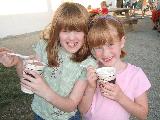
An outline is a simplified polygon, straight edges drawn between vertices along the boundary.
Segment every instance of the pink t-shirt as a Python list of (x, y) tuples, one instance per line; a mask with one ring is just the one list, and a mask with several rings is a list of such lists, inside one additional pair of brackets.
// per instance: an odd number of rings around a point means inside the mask
[[(83, 116), (84, 120), (129, 120), (130, 115), (120, 104), (113, 100), (106, 98), (102, 96), (99, 90), (99, 88), (97, 88), (93, 99), (92, 104), (88, 112)], [(129, 64), (128, 64), (127, 68), (122, 72), (116, 75), (116, 82), (120, 87), (125, 94), (132, 100), (134, 101), (134, 97), (135, 98), (141, 95), (151, 87), (151, 85), (148, 79), (142, 69), (133, 65)]]

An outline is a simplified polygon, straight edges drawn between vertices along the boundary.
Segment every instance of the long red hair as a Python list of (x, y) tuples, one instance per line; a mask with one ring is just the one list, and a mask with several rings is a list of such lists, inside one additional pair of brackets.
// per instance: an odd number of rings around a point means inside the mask
[(45, 41), (47, 41), (47, 45), (46, 49), (47, 53), (48, 61), (49, 66), (57, 66), (59, 65), (58, 56), (58, 51), (60, 47), (59, 32), (63, 29), (71, 31), (80, 31), (84, 32), (84, 43), (82, 47), (77, 52), (72, 55), (71, 59), (76, 62), (80, 62), (87, 58), (90, 54), (90, 53), (87, 41), (88, 25), (87, 26), (89, 14), (86, 8), (81, 5), (77, 3), (73, 3), (65, 2), (56, 10), (54, 15), (53, 18), (50, 31), (49, 39)]

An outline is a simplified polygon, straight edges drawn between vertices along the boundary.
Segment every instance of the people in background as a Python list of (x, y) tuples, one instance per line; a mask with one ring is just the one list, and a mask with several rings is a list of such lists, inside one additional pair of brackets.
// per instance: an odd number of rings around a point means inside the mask
[(131, 0), (131, 16), (135, 16), (135, 12), (137, 7), (137, 0)]
[(155, 2), (155, 6), (152, 11), (152, 17), (151, 17), (153, 24), (153, 30), (158, 30), (160, 33), (160, 0), (158, 0)]
[(88, 5), (88, 9), (87, 7), (89, 13), (94, 14), (99, 14), (104, 15), (108, 14), (109, 11), (108, 10), (107, 6), (106, 1), (102, 1), (100, 4), (100, 8), (91, 8), (91, 5)]
[(117, 8), (123, 8), (123, 0), (117, 0)]
[(88, 12), (91, 12), (92, 10), (92, 6), (90, 5), (89, 4), (87, 8)]
[(130, 1), (127, 1), (124, 6), (126, 7), (124, 8), (131, 8), (131, 4)]
[(100, 13), (104, 15), (108, 14), (109, 11), (108, 10), (106, 1), (102, 1), (101, 4)]
[(144, 18), (146, 11), (148, 7), (147, 6), (148, 2), (147, 4), (147, 0), (143, 0), (142, 7), (142, 18)]

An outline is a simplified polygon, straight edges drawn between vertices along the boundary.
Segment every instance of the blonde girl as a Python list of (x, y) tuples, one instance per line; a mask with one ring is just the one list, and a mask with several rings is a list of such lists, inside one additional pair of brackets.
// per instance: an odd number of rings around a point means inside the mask
[(79, 107), (80, 112), (82, 113), (85, 120), (128, 120), (131, 114), (139, 119), (147, 119), (148, 109), (147, 90), (151, 87), (150, 82), (141, 68), (136, 66), (129, 63), (124, 62), (121, 58), (123, 58), (126, 54), (123, 49), (126, 39), (124, 31), (123, 26), (120, 21), (116, 18), (108, 15), (109, 16), (99, 16), (91, 22), (90, 29), (88, 34), (88, 38), (89, 46), (92, 51), (93, 56), (95, 57), (99, 64), (99, 67), (115, 67), (117, 73), (116, 76), (116, 84), (110, 83), (109, 82), (105, 83), (101, 83), (97, 82), (98, 77), (97, 76), (95, 67), (91, 66), (87, 70), (88, 85)]

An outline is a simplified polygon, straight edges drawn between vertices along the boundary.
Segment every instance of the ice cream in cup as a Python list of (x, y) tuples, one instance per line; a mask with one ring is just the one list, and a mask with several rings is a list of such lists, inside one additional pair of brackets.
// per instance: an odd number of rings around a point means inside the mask
[[(44, 64), (38, 61), (32, 60), (25, 60), (24, 63), (24, 70), (30, 70), (34, 71), (39, 74), (41, 75), (43, 72), (43, 70), (45, 66)], [(30, 90), (22, 86), (21, 85), (21, 90), (25, 93), (32, 94), (34, 93)], [(34, 76), (28, 73), (25, 74), (27, 74), (34, 78)]]
[(98, 82), (101, 82), (106, 83), (107, 82), (115, 84), (116, 78), (116, 69), (113, 67), (100, 67), (102, 68), (97, 68), (96, 71), (98, 78)]

